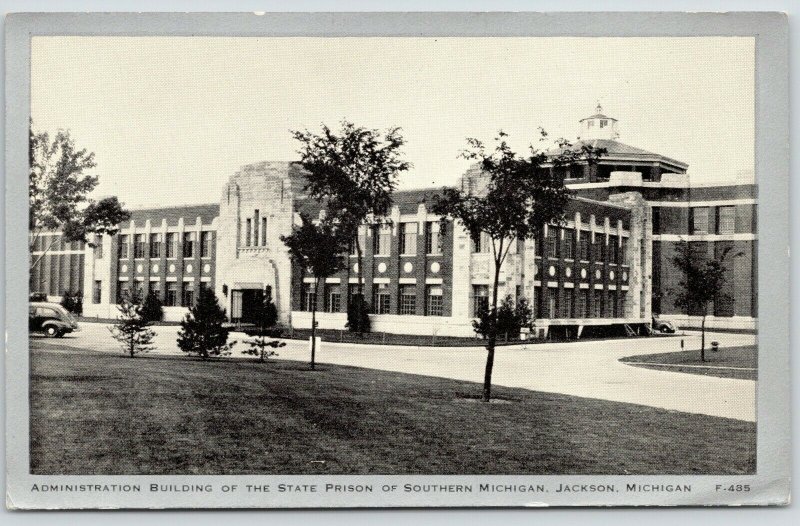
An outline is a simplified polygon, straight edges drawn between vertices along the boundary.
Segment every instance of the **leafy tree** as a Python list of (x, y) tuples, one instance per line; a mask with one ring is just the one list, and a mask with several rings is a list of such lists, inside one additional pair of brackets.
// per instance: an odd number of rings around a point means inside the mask
[(527, 299), (521, 296), (517, 301), (515, 308), (515, 315), (519, 328), (532, 328), (533, 318), (533, 311)]
[(112, 337), (120, 343), (122, 350), (132, 358), (137, 354), (152, 350), (152, 341), (156, 333), (150, 328), (151, 322), (142, 317), (142, 305), (136, 297), (125, 295), (117, 307), (119, 314), (118, 322), (109, 327)]
[(64, 291), (62, 295), (61, 305), (70, 312), (78, 315), (82, 314), (82, 291)]
[(684, 241), (677, 245), (673, 263), (682, 275), (682, 278), (677, 289), (672, 291), (675, 295), (675, 306), (684, 310), (686, 315), (701, 315), (701, 361), (705, 362), (705, 324), (710, 302), (723, 300), (727, 296), (720, 291), (725, 283), (725, 270), (724, 263), (730, 252), (730, 248), (724, 250), (717, 259), (706, 259), (696, 254), (689, 243)]
[[(80, 241), (94, 246), (93, 234), (114, 234), (119, 230), (117, 225), (131, 217), (116, 197), (107, 197), (96, 201), (88, 198), (88, 194), (94, 190), (98, 183), (98, 177), (84, 173), (96, 167), (94, 155), (85, 149), (78, 149), (68, 131), (59, 130), (53, 138), (46, 132), (34, 132), (32, 125), (29, 131), (29, 249), (33, 252), (37, 242), (47, 231), (61, 231), (65, 242)], [(38, 256), (30, 259), (30, 269), (34, 269), (58, 240), (59, 236), (53, 236)]]
[(262, 300), (253, 306), (253, 317), (257, 323), (257, 333), (255, 338), (246, 342), (251, 346), (241, 352), (244, 354), (257, 356), (262, 364), (267, 358), (278, 355), (273, 349), (285, 346), (286, 344), (274, 338), (279, 338), (282, 333), (281, 329), (275, 328), (278, 320), (278, 314), (272, 298), (272, 291), (269, 286), (263, 295)]
[(150, 291), (145, 298), (142, 308), (142, 315), (145, 320), (152, 322), (162, 321), (163, 317), (163, 304), (156, 293), (152, 291)]
[(352, 298), (347, 305), (347, 321), (345, 326), (349, 331), (361, 334), (370, 332), (369, 304), (365, 300), (363, 294), (359, 293)]
[(312, 307), (311, 360), (310, 364), (312, 371), (315, 367), (316, 335), (316, 313), (320, 282), (342, 269), (344, 265), (344, 259), (341, 254), (347, 247), (348, 238), (342, 235), (342, 230), (338, 224), (326, 219), (320, 221), (316, 225), (306, 214), (301, 214), (301, 225), (288, 236), (280, 236), (282, 240), (289, 250), (290, 256), (301, 269), (301, 277), (307, 272), (313, 274), (314, 292)]
[[(307, 181), (306, 190), (311, 197), (324, 203), (329, 219), (339, 225), (344, 237), (353, 241), (357, 254), (359, 269), (363, 269), (363, 248), (358, 233), (360, 226), (373, 224), (386, 216), (392, 206), (392, 195), (397, 185), (397, 178), (400, 173), (409, 169), (411, 164), (403, 160), (402, 147), (405, 141), (397, 127), (388, 129), (383, 134), (377, 130), (359, 127), (344, 119), (337, 133), (323, 124), (321, 135), (307, 131), (293, 131), (292, 135), (301, 145), (300, 149), (301, 165), (305, 168)], [(361, 320), (363, 303), (354, 319)], [(359, 329), (365, 325), (356, 323)]]
[[(505, 335), (513, 338), (517, 338), (522, 327), (529, 327), (532, 321), (532, 311), (526, 298), (520, 298), (515, 302), (511, 295), (507, 295), (503, 300), (497, 310), (497, 332), (498, 336)], [(489, 329), (491, 325), (491, 311), (489, 307), (485, 305), (480, 305), (477, 318), (473, 322), (473, 327), (476, 333), (485, 338), (489, 335)]]
[[(443, 226), (450, 219), (458, 221), (468, 232), (473, 241), (478, 242), (483, 233), (491, 240), (491, 250), (494, 266), (492, 297), (487, 323), (487, 359), (484, 376), (483, 399), (488, 402), (491, 396), (491, 381), (498, 327), (497, 323), (499, 282), (501, 269), (510, 248), (516, 240), (539, 239), (545, 225), (553, 223), (559, 224), (565, 222), (565, 212), (571, 193), (563, 184), (563, 169), (580, 162), (592, 164), (604, 151), (584, 142), (575, 148), (565, 140), (558, 141), (558, 149), (551, 152), (539, 151), (531, 144), (529, 156), (518, 156), (506, 142), (507, 133), (500, 131), (493, 150), (487, 151), (482, 142), (476, 139), (467, 139), (469, 149), (461, 153), (464, 158), (478, 161), (483, 179), (479, 185), (468, 184), (461, 188), (444, 188), (441, 195), (436, 195), (433, 211), (441, 216)], [(547, 134), (541, 129), (542, 140)]]
[(190, 308), (189, 312), (181, 323), (181, 329), (178, 334), (178, 345), (181, 350), (191, 355), (196, 355), (206, 360), (213, 356), (228, 355), (235, 342), (227, 343), (230, 329), (223, 325), (227, 322), (225, 310), (219, 304), (214, 292), (207, 288), (202, 288), (195, 306)]

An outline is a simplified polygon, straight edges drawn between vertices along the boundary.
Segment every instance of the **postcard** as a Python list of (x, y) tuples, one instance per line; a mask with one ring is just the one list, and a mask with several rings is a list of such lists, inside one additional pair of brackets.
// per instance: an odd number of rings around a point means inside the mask
[(783, 505), (789, 502), (788, 177), (788, 19), (777, 13), (430, 13), (24, 14), (7, 18), (6, 312), (7, 506), (14, 509), (131, 508), (285, 508)]

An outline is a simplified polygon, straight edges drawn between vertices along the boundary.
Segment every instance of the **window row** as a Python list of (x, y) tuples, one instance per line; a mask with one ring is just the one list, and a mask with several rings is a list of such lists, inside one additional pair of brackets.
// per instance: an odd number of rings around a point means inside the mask
[[(569, 318), (589, 318), (620, 317), (624, 316), (625, 302), (625, 292), (608, 291), (583, 289), (564, 289), (553, 288), (546, 288), (546, 297), (539, 296), (541, 300), (541, 306), (539, 316), (550, 319)], [(479, 317), (482, 311), (488, 311), (490, 305), (489, 290), (489, 285), (473, 285), (471, 303), (473, 317)], [(542, 295), (542, 287), (537, 287), (536, 294)], [(591, 291), (593, 301), (589, 303)], [(516, 296), (520, 296), (519, 287)]]
[[(690, 222), (689, 229), (692, 234), (734, 234), (735, 230), (736, 208), (732, 206), (706, 207), (694, 207), (690, 208)], [(714, 215), (716, 228), (712, 229), (710, 223), (710, 219), (712, 212)], [(654, 208), (654, 212), (659, 208)], [(654, 219), (654, 229), (655, 227), (655, 217)], [(660, 218), (660, 209), (659, 211), (659, 220)]]
[[(162, 302), (164, 306), (174, 306), (193, 307), (197, 296), (194, 281), (178, 282), (172, 281), (166, 282), (166, 288), (162, 295), (161, 284), (158, 280), (149, 282), (141, 281), (119, 281), (117, 286), (116, 303), (120, 303), (123, 298), (133, 298), (142, 299), (151, 293), (156, 295)], [(95, 281), (93, 293), (93, 302), (99, 305), (102, 291), (102, 281)], [(209, 286), (209, 282), (199, 282), (200, 291)]]
[[(133, 255), (134, 259), (153, 258), (160, 258), (163, 253), (166, 258), (175, 258), (179, 250), (178, 241), (179, 233), (167, 233), (165, 238), (164, 233), (151, 233), (148, 238), (146, 234), (134, 234), (133, 239)], [(183, 258), (192, 258), (196, 255), (197, 232), (184, 232), (181, 252)], [(200, 257), (211, 257), (213, 237), (211, 231), (201, 231), (200, 236)], [(118, 259), (128, 259), (130, 255), (130, 244), (131, 236), (126, 234), (119, 234), (117, 252)], [(99, 257), (103, 257), (101, 251)]]
[[(388, 284), (380, 284), (374, 284), (371, 310), (372, 314), (387, 314), (416, 315), (418, 302), (416, 285), (410, 284), (400, 284), (398, 302), (396, 312), (392, 312), (391, 303), (391, 293)], [(342, 312), (341, 286), (337, 284), (325, 284), (323, 288), (323, 301), (318, 304), (313, 284), (303, 284), (301, 307), (301, 311), (311, 311), (315, 303), (318, 310), (325, 312)], [(441, 285), (426, 285), (423, 308), (424, 316), (442, 316), (444, 310), (443, 293)], [(348, 291), (351, 303), (356, 296), (363, 296), (363, 285), (355, 284), (349, 284)]]
[(267, 246), (267, 217), (263, 216), (260, 216), (260, 212), (257, 208), (254, 212), (253, 217), (249, 218), (246, 218), (243, 228), (244, 231), (242, 237), (245, 247), (258, 246)]
[[(419, 226), (418, 222), (403, 222), (398, 225), (399, 234), (398, 244), (399, 242), (398, 252), (402, 255), (414, 255), (418, 253)], [(384, 224), (373, 227), (372, 247), (373, 254), (379, 256), (387, 256), (391, 254), (392, 236), (392, 225)], [(441, 234), (441, 226), (439, 221), (425, 222), (424, 231), (425, 255), (441, 255), (443, 238)], [(358, 238), (358, 244), (363, 252), (366, 246), (366, 231), (360, 230)], [(355, 241), (351, 248), (351, 255), (357, 255), (357, 247)]]
[[(614, 263), (619, 262), (620, 255), (624, 258), (627, 248), (627, 239), (623, 237), (620, 243), (618, 235), (609, 235), (607, 245), (605, 234), (595, 235), (595, 242), (591, 244), (591, 236), (589, 232), (583, 231), (580, 240), (576, 243), (575, 230), (570, 228), (549, 227), (547, 235), (544, 241), (544, 253), (550, 258), (575, 259), (576, 253), (581, 260), (607, 261)], [(473, 252), (480, 253), (491, 253), (492, 240), (486, 233), (482, 233), (478, 240), (473, 242)], [(563, 238), (560, 237), (563, 230)]]

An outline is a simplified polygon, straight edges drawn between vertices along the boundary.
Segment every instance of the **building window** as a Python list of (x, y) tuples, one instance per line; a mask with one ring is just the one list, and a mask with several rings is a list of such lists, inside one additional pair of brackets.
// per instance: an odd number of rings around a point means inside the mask
[(594, 254), (593, 255), (596, 262), (605, 262), (606, 258), (606, 253), (607, 249), (605, 241), (606, 241), (605, 236), (601, 234), (597, 234), (595, 237), (594, 250)]
[(661, 208), (658, 206), (652, 206), (652, 226), (653, 234), (661, 234)]
[(93, 246), (94, 254), (94, 259), (103, 259), (103, 238), (101, 234), (96, 234), (93, 241), (94, 247)]
[(599, 127), (602, 128), (603, 128), (607, 126), (608, 122), (607, 120), (601, 119), (599, 122)]
[(384, 224), (376, 227), (374, 232), (373, 243), (373, 249), (374, 255), (384, 256), (390, 254), (391, 240), (391, 225)]
[(134, 293), (133, 300), (139, 302), (143, 301), (146, 293), (145, 288), (144, 281), (135, 281), (134, 284)]
[(492, 241), (489, 235), (485, 232), (481, 232), (477, 241), (473, 240), (473, 252), (478, 253), (488, 253), (491, 251)]
[(443, 291), (441, 286), (430, 286), (426, 286), (426, 307), (425, 314), (428, 316), (443, 316)]
[(416, 314), (416, 285), (412, 284), (400, 285), (400, 291), (399, 314), (404, 315), (412, 315)]
[(488, 285), (473, 285), (472, 297), (473, 309), (472, 307), (473, 317), (479, 317), (481, 311), (488, 311), (489, 307), (489, 289)]
[(167, 306), (177, 306), (177, 282), (171, 281), (166, 283), (166, 291), (164, 305)]
[(598, 290), (594, 290), (593, 306), (594, 308), (594, 318), (603, 318), (602, 301), (602, 291)]
[(547, 232), (546, 243), (546, 253), (548, 258), (557, 258), (557, 239), (558, 229), (552, 226), (548, 226)]
[(177, 254), (177, 233), (166, 233), (166, 258), (175, 258)]
[(695, 207), (691, 208), (692, 216), (692, 225), (691, 234), (708, 234), (708, 207)]
[(589, 262), (589, 251), (590, 233), (586, 232), (583, 232), (580, 237), (579, 248), (580, 252), (579, 254), (580, 260)]
[(183, 285), (182, 306), (187, 307), (192, 307), (194, 304), (194, 294), (195, 290), (193, 281), (185, 281)]
[(430, 255), (440, 255), (442, 251), (440, 241), (440, 222), (436, 221), (426, 223), (426, 253)]
[(339, 312), (341, 309), (341, 297), (340, 286), (337, 284), (325, 284), (325, 312)]
[(626, 299), (624, 293), (619, 296), (618, 303), (618, 317), (626, 317), (625, 308), (626, 305), (625, 300)]
[(621, 240), (620, 254), (621, 260), (621, 264), (627, 264), (627, 239), (623, 237)]
[(196, 235), (195, 232), (185, 232), (183, 236), (183, 258), (192, 258), (194, 255), (194, 247), (196, 239)]
[(558, 288), (548, 288), (548, 319), (554, 319), (558, 318), (557, 308), (557, 302)]
[(562, 257), (566, 259), (574, 259), (574, 230), (570, 229), (564, 229), (564, 237), (562, 241)]
[(563, 318), (573, 318), (574, 316), (573, 308), (574, 294), (574, 289), (564, 289), (563, 296), (563, 300), (561, 308)]
[(261, 229), (260, 233), (261, 237), (261, 246), (266, 246), (267, 244), (267, 217), (262, 217), (261, 222)]
[(391, 298), (388, 284), (384, 283), (374, 284), (374, 296), (373, 309), (375, 314), (390, 314), (390, 298)]
[(96, 280), (93, 287), (93, 304), (101, 304), (102, 285), (102, 281)]
[(146, 241), (145, 234), (136, 234), (134, 238), (134, 259), (140, 259), (145, 257)]
[(610, 317), (618, 317), (618, 306), (616, 290), (609, 293), (610, 299), (610, 312), (608, 313)]
[(302, 289), (302, 304), (301, 309), (302, 311), (311, 312), (313, 308), (316, 303), (316, 293), (315, 288), (313, 283), (304, 283)]
[(149, 294), (151, 294), (157, 298), (161, 299), (160, 281), (151, 281), (150, 283), (150, 287)]
[(416, 255), (416, 249), (418, 229), (418, 224), (415, 222), (409, 222), (400, 224), (401, 230), (401, 254), (406, 255)]
[(590, 318), (589, 303), (589, 293), (588, 289), (581, 289), (577, 297), (576, 313), (578, 317)]
[(119, 304), (121, 303), (123, 299), (130, 299), (130, 286), (128, 281), (119, 281), (117, 288), (117, 294), (116, 303)]
[(158, 233), (150, 235), (150, 245), (149, 250), (150, 258), (160, 258), (161, 254), (162, 235)]
[(735, 206), (722, 206), (718, 207), (717, 234), (735, 234)]
[(205, 258), (206, 257), (210, 257), (211, 253), (212, 232), (208, 231), (201, 231), (201, 257)]
[(358, 252), (358, 248), (359, 246), (362, 252), (366, 249), (367, 238), (366, 237), (366, 227), (361, 225), (358, 229), (357, 239), (358, 241), (358, 245), (356, 244), (356, 240), (353, 240), (351, 244), (351, 254), (355, 256)]
[(254, 210), (253, 228), (255, 229), (253, 233), (253, 245), (258, 247), (259, 243), (259, 236), (260, 214), (258, 209)]
[(118, 259), (127, 259), (129, 254), (128, 250), (129, 240), (129, 236), (124, 234), (119, 236), (118, 242), (119, 240), (118, 247)]
[(615, 264), (617, 263), (618, 259), (619, 252), (618, 248), (618, 237), (612, 234), (609, 238), (609, 259), (610, 263)]

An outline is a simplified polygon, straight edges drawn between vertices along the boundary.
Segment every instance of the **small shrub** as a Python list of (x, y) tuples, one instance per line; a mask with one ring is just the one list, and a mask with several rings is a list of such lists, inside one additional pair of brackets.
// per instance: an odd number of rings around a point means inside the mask
[(354, 296), (349, 303), (347, 313), (347, 322), (345, 326), (350, 332), (355, 332), (361, 334), (370, 332), (369, 306), (361, 294)]
[(149, 322), (157, 322), (163, 320), (163, 305), (158, 296), (155, 292), (150, 291), (145, 298), (142, 308), (142, 317)]
[(120, 314), (117, 322), (109, 328), (113, 338), (120, 342), (122, 350), (132, 358), (137, 354), (151, 350), (153, 347), (151, 346), (155, 333), (150, 327), (151, 323), (142, 316), (142, 305), (135, 301), (133, 301), (127, 297), (123, 297), (117, 308)]
[(64, 291), (62, 296), (61, 305), (70, 312), (74, 314), (81, 315), (82, 313), (82, 300), (83, 296), (81, 291)]
[(224, 326), (227, 320), (225, 311), (219, 304), (214, 292), (204, 288), (200, 292), (196, 305), (190, 308), (189, 312), (181, 323), (181, 329), (178, 334), (178, 347), (187, 354), (200, 356), (204, 361), (213, 356), (228, 355), (235, 342), (228, 344), (227, 341), (230, 329)]

